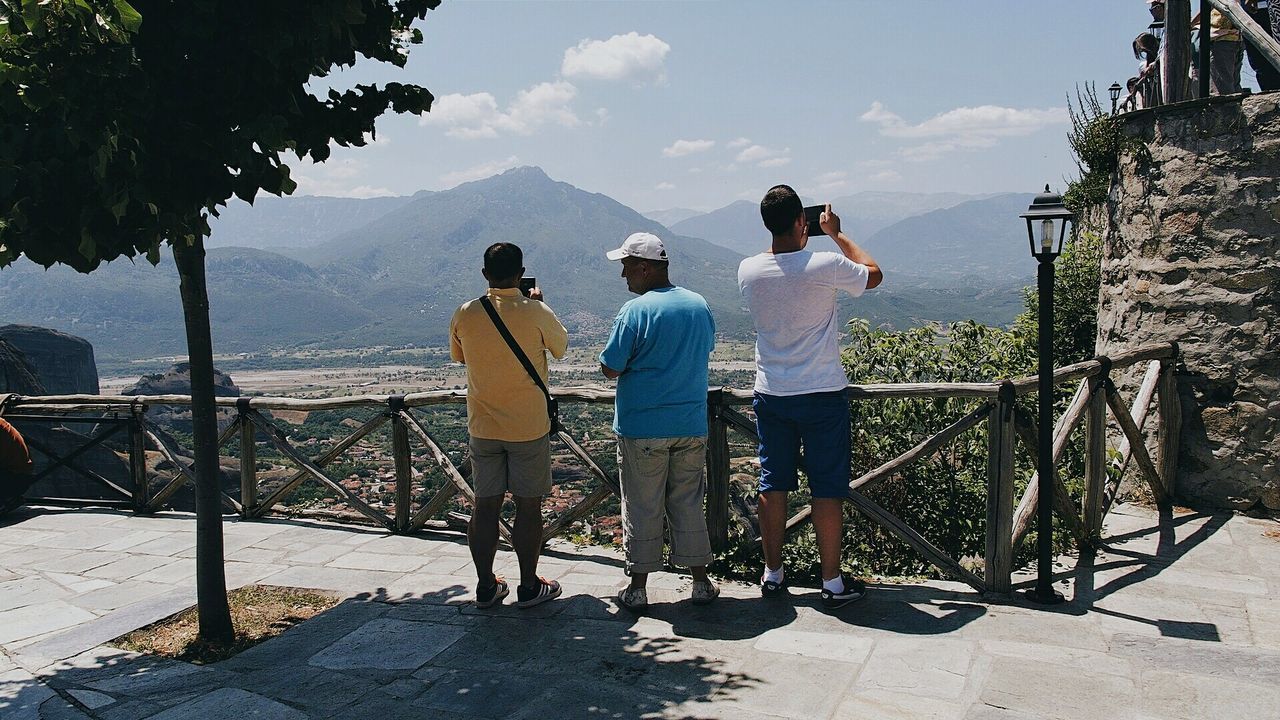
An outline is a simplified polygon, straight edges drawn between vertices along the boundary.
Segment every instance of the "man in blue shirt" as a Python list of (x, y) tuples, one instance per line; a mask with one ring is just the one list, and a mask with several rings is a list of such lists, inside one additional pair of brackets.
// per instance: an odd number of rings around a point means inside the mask
[(705, 300), (696, 293), (673, 285), (668, 278), (668, 256), (661, 240), (650, 233), (634, 233), (617, 249), (606, 254), (610, 260), (619, 261), (630, 292), (639, 295), (622, 306), (600, 359), (602, 374), (617, 381), (614, 428), (617, 434), (626, 568), (631, 583), (617, 593), (620, 604), (637, 612), (647, 606), (646, 576), (662, 568), (663, 522), (664, 514), (671, 529), (671, 563), (689, 567), (694, 578), (691, 595), (694, 604), (710, 603), (720, 592), (707, 576), (706, 567), (713, 557), (704, 515), (708, 358), (714, 346), (715, 323)]

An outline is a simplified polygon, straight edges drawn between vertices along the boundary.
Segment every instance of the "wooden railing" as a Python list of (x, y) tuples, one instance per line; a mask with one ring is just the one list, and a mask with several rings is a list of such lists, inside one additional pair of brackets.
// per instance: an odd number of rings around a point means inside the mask
[[(1036, 392), (1035, 376), (998, 382), (850, 385), (847, 394), (853, 403), (908, 398), (961, 398), (975, 402), (970, 411), (892, 459), (851, 479), (848, 500), (862, 515), (910, 546), (941, 572), (982, 592), (1010, 593), (1015, 552), (1031, 527), (1039, 500), (1034, 475), (1015, 504), (1015, 453), (1019, 444), (1035, 463), (1037, 429), (1032, 415), (1017, 406), (1018, 397)], [(474, 498), (465, 467), (459, 469), (414, 409), (466, 403), (460, 392), (443, 391), (403, 395), (305, 399), (262, 397), (216, 399), (219, 407), (234, 411), (234, 419), (219, 436), (220, 449), (239, 438), (240, 500), (223, 494), (225, 503), (244, 518), (262, 518), (306, 482), (317, 483), (377, 524), (399, 534), (447, 524), (449, 502), (460, 497), (468, 506)], [(1053, 454), (1059, 459), (1074, 431), (1084, 424), (1085, 468), (1083, 506), (1077, 506), (1060, 477), (1055, 477), (1054, 512), (1079, 544), (1096, 543), (1126, 467), (1134, 461), (1156, 503), (1167, 503), (1174, 490), (1180, 417), (1175, 369), (1177, 346), (1162, 342), (1060, 368), (1054, 372), (1054, 384), (1079, 383), (1074, 397), (1054, 427)], [(988, 436), (985, 565), (981, 575), (965, 566), (867, 495), (876, 485), (933, 456), (958, 437), (985, 422)], [(101, 481), (119, 499), (112, 503), (142, 512), (160, 511), (183, 484), (194, 482), (193, 471), (170, 441), (147, 418), (148, 407), (190, 405), (189, 396), (60, 396), (26, 397), (10, 395), (0, 405), (0, 414), (14, 420), (115, 419), (114, 425), (127, 425), (132, 488), (126, 488), (75, 466), (78, 450), (63, 458), (39, 446), (54, 465), (75, 469), (90, 479)], [(712, 387), (708, 394), (709, 408), (707, 520), (715, 549), (726, 548), (732, 522), (752, 530), (732, 499), (730, 433), (757, 443), (755, 423), (741, 408), (751, 402), (751, 391)], [(396, 483), (392, 512), (380, 511), (326, 473), (324, 468), (388, 421), (391, 425), (391, 456)], [(376, 408), (380, 411), (320, 455), (309, 458), (263, 410), (307, 411)], [(545, 540), (562, 535), (603, 501), (619, 494), (618, 483), (571, 434), (559, 431), (554, 438), (599, 482), (576, 503), (548, 520), (543, 530)], [(294, 474), (265, 498), (258, 488), (257, 434), (297, 468)], [(415, 490), (424, 474), (414, 466), (410, 447), (416, 440), (445, 478), (414, 507)], [(613, 404), (613, 390), (592, 387), (554, 388), (563, 408), (575, 403)], [(1114, 387), (1113, 372), (1145, 363), (1145, 374), (1131, 406)], [(172, 476), (152, 481), (146, 472), (145, 453), (149, 445), (178, 469)], [(1143, 430), (1151, 406), (1158, 395), (1157, 456), (1151, 458)], [(1108, 472), (1107, 411), (1118, 426), (1120, 440), (1112, 472)], [(787, 521), (788, 531), (801, 526), (809, 517), (808, 506)], [(40, 498), (64, 504), (104, 504), (96, 500)], [(499, 532), (510, 541), (510, 528), (503, 523)], [(85, 444), (97, 444), (105, 438), (97, 435)]]

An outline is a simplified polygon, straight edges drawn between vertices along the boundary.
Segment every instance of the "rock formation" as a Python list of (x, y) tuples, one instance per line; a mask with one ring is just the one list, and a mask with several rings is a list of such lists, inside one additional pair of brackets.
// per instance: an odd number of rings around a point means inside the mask
[(1150, 153), (1126, 152), (1112, 186), (1102, 266), (1098, 352), (1105, 353), (1151, 341), (1178, 341), (1183, 356), (1179, 382), (1184, 413), (1176, 493), (1182, 498), (1216, 507), (1280, 509), (1280, 122), (1280, 92), (1251, 96), (1230, 96), (1127, 114), (1125, 133), (1142, 141)]
[[(124, 395), (163, 395), (168, 394), (189, 395), (191, 386), (189, 363), (184, 362), (173, 365), (163, 373), (143, 375), (133, 386), (120, 392)], [(147, 419), (155, 424), (180, 430), (185, 433), (191, 432), (191, 415), (189, 407), (181, 406), (158, 405), (148, 408)], [(229, 376), (215, 369), (214, 374), (214, 394), (218, 397), (239, 397), (242, 393)], [(232, 410), (219, 410), (219, 427), (224, 427), (235, 416)]]
[(0, 338), (22, 351), (48, 394), (99, 394), (99, 380), (92, 345), (86, 340), (55, 330), (33, 326), (12, 324), (0, 327)]
[(30, 365), (22, 351), (5, 340), (0, 339), (0, 393), (15, 393), (25, 395), (41, 395), (46, 394), (45, 387), (40, 381), (34, 368)]

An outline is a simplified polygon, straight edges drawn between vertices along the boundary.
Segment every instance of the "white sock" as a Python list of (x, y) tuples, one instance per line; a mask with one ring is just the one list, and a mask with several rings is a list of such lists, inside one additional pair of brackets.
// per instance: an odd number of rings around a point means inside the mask
[(762, 580), (765, 582), (770, 582), (780, 584), (783, 582), (784, 575), (784, 571), (782, 567), (775, 569), (769, 569), (766, 564)]
[(834, 578), (823, 581), (823, 589), (833, 593), (840, 593), (844, 591), (845, 587), (842, 575), (838, 575)]

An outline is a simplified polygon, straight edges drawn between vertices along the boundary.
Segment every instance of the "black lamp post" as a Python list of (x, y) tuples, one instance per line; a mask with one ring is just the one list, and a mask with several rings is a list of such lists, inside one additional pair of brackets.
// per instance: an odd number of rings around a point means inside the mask
[(1118, 82), (1114, 82), (1108, 89), (1111, 101), (1111, 111), (1114, 116), (1116, 113), (1118, 100), (1122, 91), (1122, 88)]
[(1053, 421), (1053, 337), (1054, 327), (1053, 306), (1054, 262), (1061, 252), (1068, 222), (1075, 222), (1074, 214), (1063, 205), (1061, 197), (1050, 192), (1047, 184), (1044, 193), (1037, 196), (1022, 217), (1026, 220), (1031, 253), (1038, 261), (1037, 293), (1038, 301), (1038, 375), (1039, 382), (1038, 445), (1038, 574), (1035, 588), (1027, 592), (1027, 598), (1039, 604), (1054, 604), (1063, 602), (1063, 596), (1054, 589), (1052, 580), (1053, 538), (1052, 529), (1054, 498), (1052, 445)]

